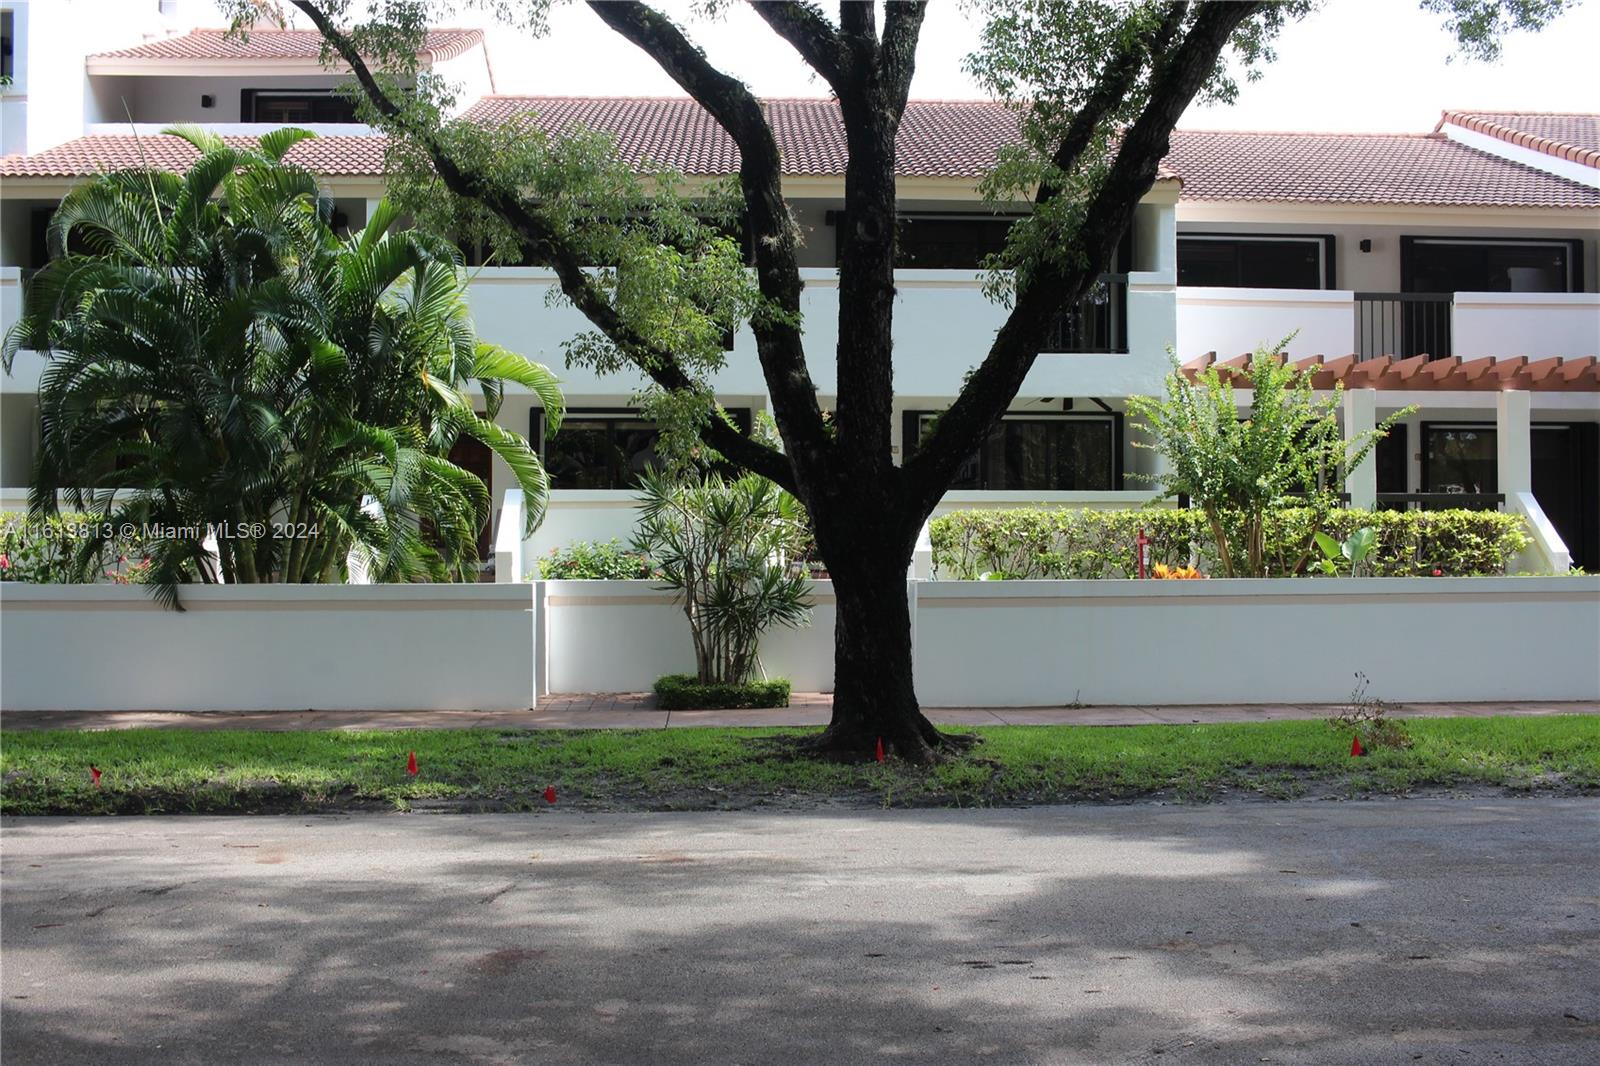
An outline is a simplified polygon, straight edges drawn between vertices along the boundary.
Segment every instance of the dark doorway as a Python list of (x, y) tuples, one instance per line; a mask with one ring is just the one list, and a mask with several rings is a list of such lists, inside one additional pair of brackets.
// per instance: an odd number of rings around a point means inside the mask
[[(1600, 567), (1600, 425), (1593, 423), (1533, 423), (1530, 443), (1532, 488), (1536, 500), (1569, 549), (1573, 565), (1592, 571)], [(1423, 492), (1466, 493), (1497, 491), (1497, 431), (1492, 423), (1430, 424), (1424, 425)]]
[(1561, 424), (1536, 424), (1532, 428), (1531, 452), (1533, 492), (1540, 505), (1568, 547), (1574, 565), (1591, 572), (1600, 569), (1600, 457), (1600, 425), (1593, 423)]
[(487, 446), (475, 438), (463, 435), (457, 441), (448, 454), (448, 458), (451, 462), (479, 478), (491, 494), (490, 517), (478, 534), (477, 551), (480, 561), (486, 564), (491, 560), (491, 553), (494, 519), (493, 483), (492, 477), (493, 454)]

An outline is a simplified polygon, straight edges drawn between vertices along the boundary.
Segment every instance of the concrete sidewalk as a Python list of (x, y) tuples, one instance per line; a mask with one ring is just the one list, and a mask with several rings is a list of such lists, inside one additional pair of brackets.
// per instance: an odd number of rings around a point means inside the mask
[[(64, 712), (60, 711), (11, 711), (0, 713), (0, 730), (53, 728), (98, 729), (154, 728), (288, 730), (384, 730), (485, 728), (508, 729), (651, 729), (705, 726), (823, 726), (832, 714), (829, 693), (796, 693), (789, 708), (753, 710), (664, 711), (656, 708), (651, 693), (553, 694), (532, 711), (479, 712), (465, 711)], [(1338, 704), (1261, 704), (1257, 705), (1036, 707), (1024, 708), (923, 708), (936, 723), (957, 726), (1027, 725), (1127, 725), (1215, 723), (1321, 719), (1340, 709)], [(1470, 702), (1396, 704), (1396, 717), (1435, 717), (1542, 716), (1562, 714), (1600, 714), (1600, 704), (1589, 702)]]

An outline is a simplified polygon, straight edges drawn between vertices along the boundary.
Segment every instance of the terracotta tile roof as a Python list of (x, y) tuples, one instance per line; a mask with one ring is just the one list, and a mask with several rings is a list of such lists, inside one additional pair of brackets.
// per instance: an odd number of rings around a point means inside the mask
[(1600, 207), (1600, 191), (1457, 143), (1440, 134), (1356, 134), (1175, 131), (1166, 163), (1182, 178), (1182, 198), (1203, 201), (1265, 201), (1482, 206)]
[(1488, 112), (1446, 110), (1434, 132), (1444, 129), (1448, 123), (1543, 153), (1593, 167), (1600, 167), (1600, 115), (1587, 113)]
[[(213, 60), (227, 59), (320, 59), (323, 37), (317, 30), (252, 30), (247, 41), (228, 36), (227, 29), (196, 29), (186, 34), (151, 41), (138, 46), (100, 53), (88, 58), (93, 59)], [(483, 31), (476, 29), (431, 29), (419, 54), (428, 56), (436, 61), (451, 58), (484, 41)]]
[[(1363, 360), (1352, 354), (1329, 360), (1320, 355), (1292, 361), (1297, 369), (1313, 372), (1313, 387), (1331, 390), (1337, 382), (1348, 388), (1419, 391), (1502, 391), (1506, 390), (1600, 392), (1600, 363), (1594, 355), (1575, 357), (1551, 357), (1531, 361), (1525, 356), (1498, 358), (1491, 356), (1463, 361), (1460, 357), (1432, 359), (1425, 354), (1401, 359), (1385, 356)], [(1244, 372), (1253, 356), (1243, 355), (1219, 362), (1213, 352), (1184, 363), (1183, 372), (1192, 382), (1205, 369), (1215, 364), (1221, 376), (1236, 387), (1249, 388), (1249, 378)]]
[[(465, 118), (493, 123), (521, 117), (554, 131), (578, 124), (614, 135), (623, 158), (635, 164), (647, 160), (694, 175), (722, 175), (736, 171), (740, 156), (730, 137), (700, 105), (686, 98), (628, 98), (493, 96), (484, 98), (466, 112)], [(904, 177), (978, 177), (992, 165), (998, 149), (1016, 139), (1016, 118), (1004, 105), (983, 101), (911, 101), (900, 129), (897, 173)], [(848, 154), (838, 105), (828, 99), (772, 99), (763, 104), (785, 161), (785, 173), (800, 175), (843, 175)]]
[[(167, 135), (84, 137), (33, 155), (0, 157), (0, 177), (81, 177), (117, 169), (147, 166), (170, 170), (185, 170), (199, 155), (192, 146), (181, 138)], [(325, 135), (297, 143), (288, 154), (287, 159), (323, 176), (362, 176), (383, 174), (385, 139), (377, 136)], [(233, 147), (254, 147), (258, 140), (252, 136), (229, 136), (222, 139)]]
[[(1186, 200), (1410, 204), (1426, 206), (1532, 206), (1591, 209), (1600, 206), (1600, 191), (1451, 141), (1442, 134), (1343, 134), (1175, 131), (1160, 176), (1181, 179)], [(737, 170), (739, 154), (728, 136), (702, 108), (686, 98), (628, 98), (488, 96), (466, 111), (466, 118), (493, 123), (521, 117), (555, 131), (579, 124), (613, 134), (623, 159), (636, 164), (647, 160), (693, 175), (723, 175)], [(991, 165), (998, 149), (1015, 138), (1015, 117), (1003, 105), (987, 102), (912, 101), (902, 122), (897, 172), (902, 176), (975, 178)], [(796, 175), (842, 175), (847, 157), (837, 105), (822, 99), (776, 99), (765, 103), (788, 173)], [(130, 136), (95, 136), (76, 140), (30, 157), (0, 157), (0, 176), (72, 177), (141, 164), (140, 145)], [(324, 175), (382, 175), (383, 139), (370, 136), (327, 136), (298, 145), (292, 158)], [(176, 139), (145, 137), (142, 157), (160, 166), (183, 166), (193, 152)]]

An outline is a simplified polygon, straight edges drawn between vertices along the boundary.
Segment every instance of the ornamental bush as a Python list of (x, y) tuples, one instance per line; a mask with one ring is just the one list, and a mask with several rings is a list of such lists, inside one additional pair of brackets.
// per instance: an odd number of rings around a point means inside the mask
[(788, 707), (792, 684), (783, 678), (755, 680), (742, 683), (704, 682), (689, 674), (664, 675), (653, 686), (659, 708), (666, 710), (730, 709)]
[[(1174, 567), (1193, 565), (1209, 575), (1221, 574), (1209, 521), (1199, 510), (1161, 509), (1102, 511), (1079, 509), (964, 510), (934, 519), (929, 528), (936, 575), (946, 579), (1092, 579), (1137, 577), (1136, 537), (1142, 527), (1150, 541), (1150, 563)], [(1375, 511), (1340, 509), (1329, 512), (1290, 507), (1269, 511), (1264, 520), (1264, 559), (1267, 576), (1301, 576), (1316, 557), (1310, 534), (1320, 516), (1322, 530), (1339, 540), (1364, 527), (1374, 528), (1378, 544), (1367, 561), (1373, 576), (1480, 576), (1505, 574), (1513, 557), (1529, 543), (1521, 517), (1487, 510)]]
[(547, 557), (539, 560), (537, 576), (545, 580), (620, 580), (657, 578), (661, 574), (645, 554), (624, 548), (618, 538), (605, 542), (578, 541), (558, 550), (553, 548)]
[[(149, 567), (140, 538), (116, 535), (102, 541), (92, 535), (103, 527), (102, 517), (69, 511), (37, 519), (21, 512), (0, 512), (0, 580), (42, 584), (93, 583), (141, 584), (147, 580)], [(87, 550), (85, 565), (79, 567), (79, 554)]]

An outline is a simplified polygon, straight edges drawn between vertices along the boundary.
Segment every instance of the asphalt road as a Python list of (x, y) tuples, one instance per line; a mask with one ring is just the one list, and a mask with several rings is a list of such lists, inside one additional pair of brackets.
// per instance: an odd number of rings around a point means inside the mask
[(1600, 801), (1499, 799), (1047, 808), (1026, 810), (793, 814), (585, 814), (8, 820), (0, 847), (3, 961), (0, 1051), (7, 1066), (40, 1063), (970, 1063), (1600, 1063)]

